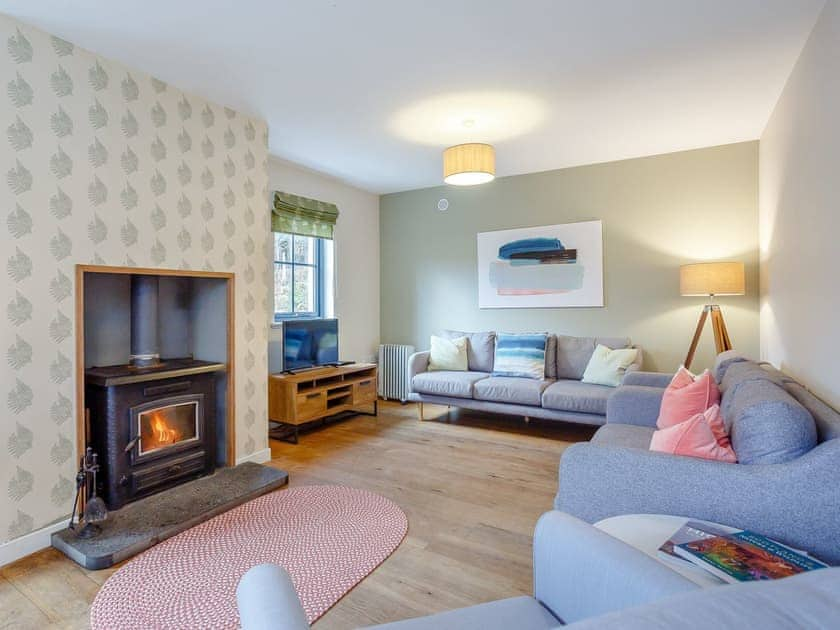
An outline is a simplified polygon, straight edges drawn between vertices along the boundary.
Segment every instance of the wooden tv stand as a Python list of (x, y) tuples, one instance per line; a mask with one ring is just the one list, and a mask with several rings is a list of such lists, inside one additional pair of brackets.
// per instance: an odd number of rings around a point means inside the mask
[[(297, 443), (299, 427), (304, 424), (345, 412), (376, 416), (378, 412), (377, 387), (377, 368), (376, 364), (360, 363), (337, 367), (320, 367), (294, 373), (278, 373), (269, 375), (269, 420), (281, 424), (280, 429), (268, 430), (271, 437)], [(365, 409), (371, 403), (374, 407), (372, 412)]]

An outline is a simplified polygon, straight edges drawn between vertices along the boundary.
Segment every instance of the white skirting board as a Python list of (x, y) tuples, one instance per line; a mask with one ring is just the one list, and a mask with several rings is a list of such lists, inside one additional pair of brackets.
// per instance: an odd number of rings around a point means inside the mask
[[(57, 522), (0, 545), (0, 567), (50, 546), (52, 533), (65, 528), (69, 519), (69, 515)], [(246, 462), (264, 463), (271, 460), (271, 451), (269, 447), (249, 455), (236, 459), (236, 465)]]
[(236, 465), (246, 462), (263, 463), (267, 462), (271, 460), (271, 452), (270, 448), (266, 448), (259, 451), (257, 451), (249, 455), (237, 458)]
[(0, 545), (0, 567), (43, 549), (51, 546), (51, 534), (67, 527), (69, 516), (57, 522)]

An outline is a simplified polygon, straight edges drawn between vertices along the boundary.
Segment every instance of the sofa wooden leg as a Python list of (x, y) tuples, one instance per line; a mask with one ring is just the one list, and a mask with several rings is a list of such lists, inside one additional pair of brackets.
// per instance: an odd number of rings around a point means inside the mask
[(530, 417), (526, 416), (524, 418), (525, 423), (528, 424), (530, 423)]
[(418, 416), (420, 421), (424, 421), (424, 412), (423, 403), (419, 401), (418, 406)]

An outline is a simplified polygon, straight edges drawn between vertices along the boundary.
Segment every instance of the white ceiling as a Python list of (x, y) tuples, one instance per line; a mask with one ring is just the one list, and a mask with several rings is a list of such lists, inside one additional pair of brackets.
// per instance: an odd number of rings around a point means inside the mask
[(487, 141), (497, 144), (497, 173), (502, 176), (736, 142), (759, 137), (824, 0), (372, 0), (35, 0), (0, 0), (0, 11), (210, 99), (268, 120), (271, 151), (275, 155), (338, 177), (373, 192), (389, 192), (441, 184), (440, 152), (446, 145), (466, 141)]

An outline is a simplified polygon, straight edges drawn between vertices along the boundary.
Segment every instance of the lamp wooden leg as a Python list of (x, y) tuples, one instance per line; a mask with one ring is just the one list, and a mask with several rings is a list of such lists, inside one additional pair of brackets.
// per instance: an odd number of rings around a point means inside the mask
[(713, 328), (715, 339), (716, 350), (718, 354), (725, 351), (732, 349), (732, 346), (720, 308), (715, 304), (711, 309)]
[(696, 349), (700, 339), (710, 308), (707, 304), (704, 308), (700, 316), (688, 353), (684, 362), (684, 366), (689, 369), (695, 355)]

